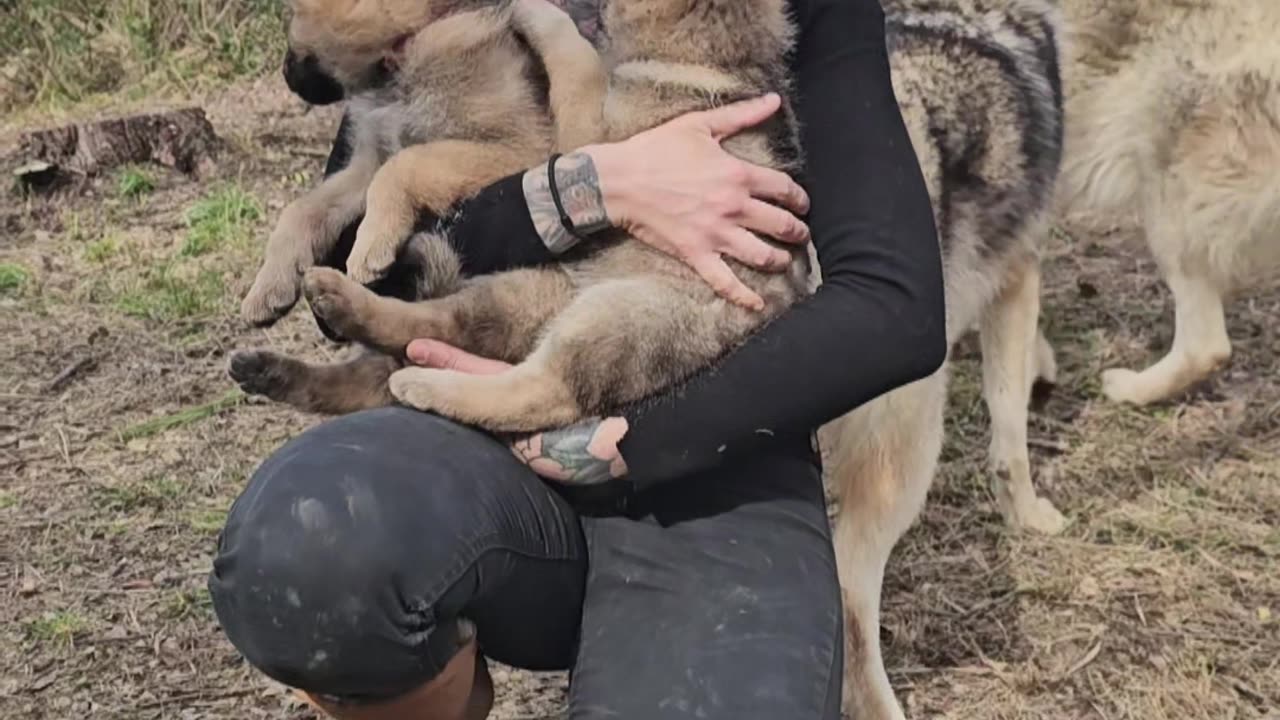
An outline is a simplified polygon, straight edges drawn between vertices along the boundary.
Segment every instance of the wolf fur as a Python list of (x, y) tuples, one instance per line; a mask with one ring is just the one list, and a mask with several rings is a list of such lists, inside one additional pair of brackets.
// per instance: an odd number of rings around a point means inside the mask
[[(993, 422), (989, 458), (994, 495), (1009, 523), (1049, 534), (1062, 530), (1064, 516), (1033, 490), (1027, 442), (1028, 407), (1033, 380), (1056, 380), (1054, 353), (1038, 330), (1040, 280), (1037, 244), (1046, 230), (1062, 152), (1063, 98), (1059, 66), (1061, 22), (1053, 0), (884, 0), (893, 85), (932, 198), (944, 257), (948, 337), (952, 344), (972, 329), (980, 333), (984, 396)], [(892, 548), (921, 511), (941, 451), (947, 370), (882, 396), (823, 428), (823, 440), (830, 446), (829, 481), (839, 503), (834, 535), (846, 617), (845, 712), (853, 718), (879, 720), (903, 717), (884, 668), (879, 641), (879, 605), (885, 565)]]
[(1114, 401), (1144, 404), (1166, 399), (1205, 379), (1229, 361), (1231, 350), (1222, 306), (1233, 294), (1280, 278), (1280, 4), (1272, 0), (1063, 0), (1073, 39), (1071, 60), (1067, 66), (1067, 151), (1061, 191), (1068, 209), (1110, 212), (1133, 211), (1140, 217), (1147, 243), (1175, 300), (1175, 333), (1172, 347), (1164, 357), (1145, 370), (1109, 369), (1102, 376), (1104, 393)]

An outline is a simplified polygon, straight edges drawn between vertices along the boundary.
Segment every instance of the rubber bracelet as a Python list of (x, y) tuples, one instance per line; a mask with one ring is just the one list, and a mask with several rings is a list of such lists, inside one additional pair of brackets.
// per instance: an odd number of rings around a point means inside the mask
[(558, 188), (554, 169), (557, 161), (562, 155), (557, 153), (551, 156), (548, 162), (548, 180), (549, 188), (554, 205), (559, 215), (560, 222), (566, 231), (572, 236), (581, 240), (581, 236), (577, 231), (575, 225), (563, 206)]

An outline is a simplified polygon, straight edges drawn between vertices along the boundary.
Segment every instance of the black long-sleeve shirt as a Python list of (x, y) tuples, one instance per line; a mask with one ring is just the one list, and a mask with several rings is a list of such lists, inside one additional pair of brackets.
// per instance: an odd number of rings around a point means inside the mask
[[(807, 162), (805, 184), (812, 203), (808, 218), (824, 281), (818, 291), (783, 314), (715, 366), (661, 396), (623, 412), (630, 428), (620, 445), (632, 486), (643, 487), (703, 470), (782, 438), (805, 434), (878, 395), (933, 373), (945, 359), (946, 345), (941, 258), (929, 198), (891, 86), (882, 10), (877, 0), (791, 0), (799, 32), (792, 68), (798, 89), (797, 110)], [(557, 261), (535, 232), (522, 191), (520, 174), (495, 183), (466, 205), (451, 233), (470, 275)]]

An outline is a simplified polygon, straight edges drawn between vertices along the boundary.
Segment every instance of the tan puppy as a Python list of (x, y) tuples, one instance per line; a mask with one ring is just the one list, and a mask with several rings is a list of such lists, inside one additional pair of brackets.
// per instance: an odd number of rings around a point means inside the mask
[[(587, 242), (589, 256), (554, 268), (515, 271), (467, 281), (458, 293), (426, 302), (408, 303), (376, 295), (338, 272), (319, 268), (306, 274), (305, 292), (315, 312), (340, 334), (398, 357), (413, 338), (436, 338), (478, 354), (518, 363), (511, 371), (487, 378), (419, 368), (402, 369), (391, 378), (391, 391), (403, 403), (496, 431), (535, 431), (567, 424), (648, 396), (707, 366), (807, 292), (808, 257), (795, 250), (789, 271), (774, 275), (735, 264), (738, 277), (765, 299), (765, 311), (757, 314), (723, 301), (686, 265), (620, 233)], [(608, 4), (604, 19), (615, 60), (599, 138), (619, 141), (684, 113), (787, 88), (786, 57), (793, 35), (782, 0), (630, 0)], [(727, 139), (726, 149), (759, 165), (792, 171), (799, 168), (799, 144), (788, 100), (782, 112), (767, 124)], [(364, 267), (376, 269), (396, 252), (374, 243), (362, 258), (380, 258)], [(461, 153), (448, 160), (472, 165), (485, 159)], [(356, 278), (361, 244), (359, 239), (350, 264)], [(419, 164), (438, 174), (443, 166), (438, 162)]]
[[(443, 216), (457, 199), (468, 196), (494, 180), (543, 160), (556, 147), (572, 148), (590, 141), (599, 124), (584, 108), (601, 106), (605, 75), (596, 52), (579, 35), (568, 16), (550, 6), (490, 0), (292, 0), (286, 75), (305, 98), (319, 85), (349, 99), (353, 150), (349, 165), (285, 209), (268, 243), (263, 265), (241, 309), (246, 319), (259, 324), (274, 322), (297, 301), (303, 271), (328, 255), (342, 229), (363, 215), (351, 268), (361, 282), (386, 270), (412, 232), (419, 211)], [(564, 122), (555, 125), (556, 109), (569, 106)], [(531, 45), (556, 51), (546, 58), (533, 51)], [(362, 250), (376, 247), (373, 258)]]
[(1222, 304), (1235, 292), (1280, 279), (1280, 3), (1275, 0), (1065, 0), (1065, 8), (1074, 36), (1072, 61), (1068, 64), (1068, 149), (1064, 172), (1064, 200), (1077, 209), (1138, 211), (1149, 247), (1175, 299), (1174, 344), (1166, 356), (1145, 370), (1109, 369), (1103, 375), (1103, 391), (1112, 400), (1143, 404), (1165, 399), (1210, 376), (1228, 361), (1231, 351)]
[[(302, 96), (320, 103), (347, 96), (353, 125), (350, 164), (286, 208), (268, 242), (263, 264), (242, 306), (243, 316), (259, 325), (272, 323), (297, 303), (304, 271), (330, 255), (342, 229), (363, 215), (356, 248), (380, 247), (377, 264), (382, 271), (397, 257), (420, 273), (418, 297), (445, 295), (458, 287), (458, 261), (442, 238), (424, 234), (413, 237), (404, 248), (420, 212), (443, 218), (455, 203), (496, 180), (542, 161), (555, 149), (573, 149), (595, 138), (606, 80), (600, 59), (566, 14), (546, 3), (442, 0), (294, 0), (285, 77)], [(395, 357), (359, 351), (351, 361), (334, 365), (314, 365), (266, 351), (234, 353), (229, 372), (243, 388), (309, 410), (336, 414), (392, 402), (385, 380), (400, 364)], [(368, 265), (351, 261), (356, 275)]]

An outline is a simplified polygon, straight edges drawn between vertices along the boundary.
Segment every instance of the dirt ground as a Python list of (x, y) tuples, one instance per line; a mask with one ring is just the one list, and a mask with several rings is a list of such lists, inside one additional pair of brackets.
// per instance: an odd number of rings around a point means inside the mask
[[(317, 419), (240, 396), (223, 372), (229, 350), (261, 344), (318, 358), (331, 353), (304, 312), (267, 331), (245, 329), (234, 315), (263, 238), (284, 202), (315, 181), (337, 120), (332, 111), (307, 111), (271, 77), (218, 92), (203, 101), (219, 133), (233, 144), (215, 176), (195, 182), (159, 168), (128, 169), (49, 200), (0, 195), (0, 701), (0, 718), (306, 718), (308, 713), (247, 667), (217, 629), (203, 584), (217, 530), (247, 475), (264, 454)], [(973, 351), (958, 353), (944, 462), (924, 518), (894, 553), (887, 582), (884, 639), (892, 679), (913, 718), (1280, 719), (1280, 621), (1280, 292), (1274, 289), (1237, 300), (1229, 316), (1235, 355), (1228, 371), (1181, 401), (1143, 410), (1111, 406), (1097, 392), (1100, 368), (1152, 361), (1171, 339), (1171, 302), (1133, 231), (1064, 226), (1046, 240), (1044, 319), (1064, 371), (1057, 391), (1034, 416), (1031, 430), (1039, 486), (1073, 521), (1063, 537), (1017, 535), (1003, 528), (987, 489), (984, 462), (987, 425)], [(498, 720), (557, 718), (563, 695), (563, 677), (498, 670)]]

